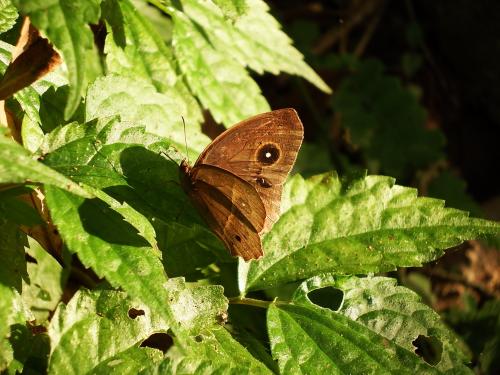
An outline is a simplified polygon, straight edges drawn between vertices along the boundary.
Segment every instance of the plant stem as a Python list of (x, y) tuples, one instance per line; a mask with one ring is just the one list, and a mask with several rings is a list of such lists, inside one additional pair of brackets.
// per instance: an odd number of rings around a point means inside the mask
[(269, 306), (272, 302), (270, 301), (264, 301), (256, 299), (250, 298), (245, 298), (235, 297), (229, 299), (229, 303), (234, 304), (248, 305), (263, 308), (268, 308)]

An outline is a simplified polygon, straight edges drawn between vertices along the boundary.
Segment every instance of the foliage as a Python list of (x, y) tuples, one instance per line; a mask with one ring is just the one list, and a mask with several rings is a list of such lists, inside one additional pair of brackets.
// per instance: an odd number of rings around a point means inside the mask
[[(347, 179), (332, 171), (305, 178), (298, 173), (287, 182), (283, 194), (281, 218), (263, 239), (264, 258), (247, 263), (229, 256), (223, 246), (198, 216), (179, 186), (178, 167), (186, 136), (188, 158), (194, 159), (210, 141), (201, 131), (204, 109), (225, 126), (270, 108), (250, 71), (292, 74), (304, 78), (327, 94), (331, 89), (306, 63), (262, 0), (173, 1), (153, 0), (148, 4), (126, 0), (60, 1), (0, 0), (0, 33), (12, 29), (19, 14), (28, 18), (62, 57), (64, 64), (6, 100), (6, 112), (16, 120), (0, 128), (0, 248), (3, 261), (0, 271), (0, 372), (74, 373), (304, 373), (470, 373), (467, 355), (453, 331), (413, 292), (388, 277), (372, 275), (405, 267), (416, 267), (439, 258), (445, 250), (469, 239), (499, 233), (500, 224), (467, 216), (466, 212), (443, 206), (445, 201), (417, 196), (416, 189), (397, 185), (392, 177), (360, 174)], [(418, 128), (424, 114), (414, 98), (372, 61), (357, 64), (358, 76), (345, 80), (332, 104), (344, 115), (353, 141), (362, 146), (367, 157), (398, 177), (441, 156), (441, 135)], [(14, 46), (0, 41), (0, 72), (6, 72)], [(425, 152), (409, 143), (398, 143), (399, 131), (412, 133), (414, 142), (431, 144)], [(106, 29), (101, 51), (94, 42), (93, 24)], [(396, 99), (401, 111), (392, 112), (390, 106)], [(339, 302), (336, 306), (331, 290), (336, 290)], [(328, 293), (321, 302), (317, 293)], [(499, 344), (492, 339), (490, 351)], [(20, 139), (13, 137), (18, 126)], [(380, 120), (392, 114), (389, 122)]]

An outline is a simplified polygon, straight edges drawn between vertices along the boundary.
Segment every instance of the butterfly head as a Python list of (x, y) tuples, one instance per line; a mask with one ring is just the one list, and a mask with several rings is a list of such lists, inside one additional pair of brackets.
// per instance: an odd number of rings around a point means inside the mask
[(190, 191), (193, 187), (193, 182), (191, 174), (192, 174), (192, 169), (187, 160), (188, 159), (184, 159), (179, 166), (180, 177), (180, 181), (181, 185), (186, 192)]

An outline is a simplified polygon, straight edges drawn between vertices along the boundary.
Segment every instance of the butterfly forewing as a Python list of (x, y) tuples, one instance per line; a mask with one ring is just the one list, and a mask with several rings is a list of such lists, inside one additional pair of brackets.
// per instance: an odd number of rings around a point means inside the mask
[(266, 211), (266, 219), (262, 232), (268, 231), (272, 225), (279, 217), (282, 186), (295, 162), (297, 154), (303, 139), (303, 127), (295, 109), (283, 109), (258, 115), (237, 124), (216, 138), (199, 157), (196, 164), (206, 164), (216, 166), (240, 177), (252, 185), (259, 194)]

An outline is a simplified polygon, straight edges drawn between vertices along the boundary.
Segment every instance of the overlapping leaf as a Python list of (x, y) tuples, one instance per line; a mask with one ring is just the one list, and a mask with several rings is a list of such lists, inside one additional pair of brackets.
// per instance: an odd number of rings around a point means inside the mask
[(194, 21), (205, 29), (207, 37), (217, 50), (223, 51), (241, 64), (261, 74), (266, 71), (275, 74), (286, 72), (304, 77), (323, 91), (328, 93), (332, 91), (319, 76), (304, 62), (302, 54), (293, 47), (291, 39), (281, 31), (281, 26), (269, 12), (269, 6), (262, 0), (246, 0), (246, 11), (232, 23), (224, 15), (219, 8), (211, 2), (202, 2), (191, 0), (182, 1), (184, 12)]
[(86, 192), (77, 184), (63, 175), (35, 160), (29, 155), (28, 151), (11, 139), (6, 137), (4, 128), (0, 128), (0, 182), (9, 183), (32, 183), (37, 182), (49, 185), (54, 185), (78, 195), (87, 197), (91, 195)]
[(251, 78), (243, 66), (228, 56), (226, 51), (218, 50), (213, 47), (195, 24), (182, 13), (175, 11), (173, 15), (174, 24), (173, 35), (173, 44), (174, 52), (179, 64), (180, 69), (185, 76), (191, 90), (197, 96), (204, 107), (209, 108), (216, 121), (221, 122), (228, 126), (256, 114), (269, 110), (269, 106), (266, 100), (261, 94), (259, 87)]
[(445, 249), (459, 244), (466, 239), (472, 239), (487, 233), (497, 233), (500, 229), (498, 224), (481, 219), (469, 218), (466, 212), (444, 207), (444, 201), (422, 197), (417, 198), (416, 190), (395, 185), (393, 179), (381, 176), (369, 176), (347, 183), (341, 182), (336, 175), (326, 174), (304, 180), (297, 174), (286, 186), (283, 199), (283, 215), (263, 241), (265, 256), (258, 262), (240, 263), (240, 291), (244, 291), (267, 288), (288, 282), (303, 279), (324, 272), (333, 272), (337, 274), (359, 274), (392, 270), (398, 267), (417, 266), (437, 258)]
[(97, 199), (86, 200), (54, 187), (47, 186), (45, 190), (47, 203), (54, 223), (58, 228), (65, 243), (70, 251), (77, 254), (84, 265), (93, 269), (98, 276), (105, 278), (114, 286), (121, 288), (133, 296), (139, 298), (160, 314), (166, 321), (174, 322), (171, 312), (165, 304), (167, 296), (164, 286), (166, 279), (161, 262), (158, 255), (144, 239), (137, 234), (133, 227), (124, 222), (121, 216)]
[[(157, 92), (154, 87), (146, 81), (141, 79), (110, 75), (106, 77), (99, 79), (90, 86), (87, 94), (86, 105), (86, 120), (89, 121), (93, 119), (115, 115), (119, 115), (122, 121), (126, 121), (134, 125), (143, 125), (148, 132), (167, 137), (176, 144), (178, 149), (184, 150), (185, 136), (183, 125), (183, 117), (186, 112), (186, 104), (181, 98)], [(200, 132), (196, 126), (186, 126), (186, 136), (189, 141), (190, 157), (196, 156), (209, 143), (209, 139)]]
[[(153, 26), (128, 0), (122, 1), (109, 0), (105, 2), (103, 16), (110, 23), (111, 29), (106, 40), (105, 49), (108, 72), (136, 79), (140, 77), (148, 81), (160, 92), (178, 102), (185, 102), (174, 113), (180, 113), (186, 120), (187, 126), (199, 130), (198, 123), (202, 120), (201, 111), (195, 99), (184, 84), (182, 77), (177, 75), (171, 49), (167, 46), (157, 30)], [(162, 16), (162, 28), (171, 29), (171, 21)], [(173, 121), (177, 122), (181, 119), (177, 116)], [(172, 113), (166, 120), (173, 118)]]
[(307, 306), (313, 305), (308, 296), (312, 291), (330, 286), (340, 289), (344, 293), (343, 300), (338, 312), (359, 323), (408, 351), (415, 351), (416, 340), (420, 337), (426, 340), (434, 340), (441, 350), (436, 352), (436, 363), (431, 364), (442, 373), (471, 373), (465, 365), (468, 361), (465, 355), (461, 352), (459, 343), (453, 332), (449, 330), (441, 320), (438, 314), (422, 302), (418, 295), (405, 287), (397, 286), (394, 279), (379, 277), (358, 278), (354, 277), (342, 277), (336, 278), (332, 275), (321, 275), (312, 278), (303, 283), (296, 291), (293, 298), (294, 302)]
[(358, 322), (353, 321), (341, 314), (310, 305), (276, 304), (271, 305), (268, 311), (268, 328), (273, 356), (277, 359), (281, 373), (306, 374), (326, 373), (331, 374), (342, 374), (346, 373), (357, 374), (375, 373), (394, 374), (436, 374), (440, 372), (422, 360), (414, 353), (375, 333)]
[(65, 117), (69, 119), (78, 106), (85, 86), (88, 67), (93, 65), (97, 62), (91, 60), (98, 57), (92, 53), (94, 49), (93, 42), (93, 36), (88, 23), (97, 24), (100, 16), (100, 0), (68, 0), (41, 2), (34, 0), (13, 0), (13, 2), (23, 15), (29, 16), (31, 21), (49, 40), (61, 53), (68, 68), (70, 87), (70, 92), (65, 111)]
[[(178, 181), (179, 171), (178, 164), (173, 161), (179, 157), (169, 149), (170, 143), (163, 138), (146, 132), (143, 127), (109, 118), (92, 124), (71, 124), (55, 130), (47, 136), (41, 151), (45, 154), (44, 159), (46, 164), (75, 180), (93, 188), (92, 193), (107, 203), (111, 209), (120, 213), (155, 248), (157, 242), (164, 255), (165, 268), (174, 275), (186, 275), (186, 271), (192, 272), (199, 267), (204, 267), (213, 262), (217, 254), (224, 255), (224, 250), (209, 230), (201, 226), (201, 221), (188, 202), (186, 195), (182, 192)], [(195, 247), (189, 239), (197, 238)], [(109, 231), (117, 231), (110, 226)]]
[[(160, 314), (141, 299), (130, 298), (124, 293), (105, 290), (89, 292), (84, 290), (77, 293), (68, 304), (59, 306), (49, 326), (49, 334), (51, 341), (51, 351), (48, 371), (59, 372), (64, 370), (72, 373), (108, 371), (121, 369), (127, 373), (133, 373), (139, 369), (157, 366), (164, 355), (159, 351), (138, 346), (152, 334), (161, 332), (166, 333), (171, 325), (161, 318)], [(186, 333), (196, 335), (205, 330), (218, 326), (218, 316), (227, 310), (227, 300), (223, 297), (222, 287), (187, 284), (181, 279), (170, 279), (164, 287), (169, 297), (164, 303), (171, 308), (174, 318)], [(73, 345), (74, 340), (78, 341), (79, 345)]]

